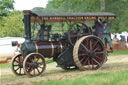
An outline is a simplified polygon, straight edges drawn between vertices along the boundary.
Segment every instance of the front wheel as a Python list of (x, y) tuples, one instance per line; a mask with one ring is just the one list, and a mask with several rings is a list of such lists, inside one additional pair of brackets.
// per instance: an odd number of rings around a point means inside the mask
[(11, 69), (14, 74), (18, 76), (26, 75), (25, 74), (23, 68), (23, 58), (22, 54), (19, 54), (17, 55), (12, 59), (11, 64)]
[(31, 54), (27, 55), (23, 63), (23, 68), (27, 76), (28, 75), (30, 77), (38, 76), (42, 74), (44, 71), (46, 67), (46, 65), (45, 61), (44, 56), (38, 53), (29, 53)]

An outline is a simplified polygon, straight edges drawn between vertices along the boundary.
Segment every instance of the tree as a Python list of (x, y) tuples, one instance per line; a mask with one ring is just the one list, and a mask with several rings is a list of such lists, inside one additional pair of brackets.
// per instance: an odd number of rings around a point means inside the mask
[(13, 37), (22, 37), (24, 33), (24, 27), (22, 19), (23, 19), (23, 15), (22, 12), (18, 11), (14, 11), (10, 13), (10, 16), (3, 17), (3, 18), (0, 22), (0, 37), (8, 37), (6, 36)]
[(11, 10), (15, 9), (13, 7), (14, 0), (0, 0), (0, 16), (7, 16), (10, 11)]
[(104, 0), (100, 0), (100, 9), (103, 13), (105, 10), (105, 1)]
[(60, 12), (78, 12), (76, 13), (81, 12), (99, 12), (103, 11), (107, 12), (111, 12), (115, 14), (116, 14), (117, 17), (112, 26), (112, 32), (117, 32), (128, 31), (128, 23), (127, 25), (128, 21), (128, 0), (50, 0), (47, 6), (49, 6), (46, 9), (50, 9), (51, 8), (50, 6), (52, 6), (52, 9), (55, 9), (59, 11)]
[(52, 4), (53, 7), (61, 11), (62, 12), (93, 12), (91, 11), (96, 12), (100, 10), (100, 5), (99, 0), (50, 0), (48, 4), (48, 5), (51, 4)]
[(128, 21), (128, 0), (105, 0), (106, 6), (106, 10), (105, 8), (106, 11), (115, 13), (117, 17), (116, 18), (113, 23), (112, 30), (112, 32), (118, 32), (127, 31), (128, 33), (128, 23), (127, 25)]

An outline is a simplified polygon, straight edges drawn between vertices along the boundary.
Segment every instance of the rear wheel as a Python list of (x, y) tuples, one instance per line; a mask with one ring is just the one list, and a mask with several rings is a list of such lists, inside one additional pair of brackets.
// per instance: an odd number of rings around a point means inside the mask
[(27, 55), (23, 63), (23, 67), (26, 74), (27, 75), (30, 77), (38, 76), (42, 74), (44, 71), (46, 67), (46, 65), (45, 61), (44, 56), (38, 53), (29, 53), (31, 54)]
[(84, 36), (79, 39), (76, 43), (73, 50), (73, 58), (75, 63), (79, 69), (84, 70), (95, 70), (101, 67), (104, 63), (106, 59), (106, 53), (107, 53), (103, 43), (98, 37), (91, 35), (87, 35), (89, 36)]

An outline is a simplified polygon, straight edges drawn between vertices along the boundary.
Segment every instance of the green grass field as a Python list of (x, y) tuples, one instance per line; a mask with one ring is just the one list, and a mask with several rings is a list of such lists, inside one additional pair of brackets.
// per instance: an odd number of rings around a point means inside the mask
[(8, 63), (3, 63), (1, 64), (0, 65), (0, 69), (3, 68), (10, 68), (10, 64)]
[(115, 51), (111, 53), (108, 53), (108, 55), (120, 55), (125, 54), (123, 55), (128, 54), (128, 50), (121, 50), (119, 51)]
[(128, 85), (128, 70), (123, 70), (125, 71), (113, 72), (107, 72), (107, 73), (105, 72), (88, 75), (85, 75), (81, 77), (77, 78), (75, 78), (67, 80), (59, 80), (51, 81), (43, 82), (39, 82), (32, 85)]

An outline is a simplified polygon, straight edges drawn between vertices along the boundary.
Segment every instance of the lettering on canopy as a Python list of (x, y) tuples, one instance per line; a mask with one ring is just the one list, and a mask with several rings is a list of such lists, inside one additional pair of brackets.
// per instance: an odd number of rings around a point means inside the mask
[(31, 22), (62, 22), (66, 21), (64, 22), (69, 21), (75, 21), (73, 22), (77, 21), (75, 22), (79, 21), (77, 22), (82, 21), (87, 21), (96, 20), (97, 18), (100, 19), (113, 19), (116, 17), (111, 16), (107, 17), (109, 16), (105, 17), (107, 16), (100, 16), (96, 17), (92, 16), (75, 16), (71, 17), (73, 16), (63, 17), (59, 17), (61, 16), (55, 17), (43, 17), (35, 16), (37, 17), (33, 16), (31, 18)]

